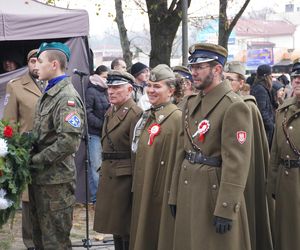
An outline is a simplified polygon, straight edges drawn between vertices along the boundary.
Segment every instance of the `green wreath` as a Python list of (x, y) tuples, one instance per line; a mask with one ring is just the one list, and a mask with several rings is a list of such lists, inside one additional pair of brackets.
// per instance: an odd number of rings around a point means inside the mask
[(0, 228), (7, 222), (10, 217), (14, 215), (19, 206), (22, 192), (26, 189), (27, 184), (31, 182), (31, 177), (29, 167), (31, 145), (32, 147), (33, 137), (28, 133), (21, 134), (14, 132), (13, 128), (6, 123), (7, 122), (0, 121)]

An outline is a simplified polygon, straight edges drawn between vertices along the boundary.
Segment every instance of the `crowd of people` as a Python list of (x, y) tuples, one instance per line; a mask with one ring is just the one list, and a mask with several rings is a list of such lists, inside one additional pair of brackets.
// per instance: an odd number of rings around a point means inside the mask
[(24, 243), (28, 249), (63, 250), (72, 249), (70, 237), (76, 180), (74, 156), (78, 148), (87, 120), (89, 163), (89, 181), (90, 201), (95, 205), (94, 230), (100, 233), (112, 234), (116, 250), (220, 250), (283, 250), (300, 248), (300, 223), (297, 218), (300, 210), (299, 199), (300, 137), (296, 135), (300, 125), (298, 116), (300, 112), (300, 60), (295, 60), (290, 77), (284, 74), (277, 78), (272, 77), (272, 68), (268, 65), (260, 65), (255, 74), (246, 79), (244, 65), (237, 61), (227, 62), (228, 51), (220, 45), (200, 43), (190, 46), (188, 67), (178, 65), (172, 68), (165, 64), (160, 64), (152, 69), (140, 62), (134, 63), (129, 70), (121, 57), (112, 61), (111, 69), (101, 64), (89, 77), (84, 104), (65, 72), (71, 51), (64, 43), (45, 43), (28, 53), (28, 74), (8, 82), (5, 103), (4, 119), (20, 124), (19, 133), (32, 131), (36, 138), (31, 157), (32, 182), (29, 186), (29, 198), (24, 196), (22, 208), (22, 230)]

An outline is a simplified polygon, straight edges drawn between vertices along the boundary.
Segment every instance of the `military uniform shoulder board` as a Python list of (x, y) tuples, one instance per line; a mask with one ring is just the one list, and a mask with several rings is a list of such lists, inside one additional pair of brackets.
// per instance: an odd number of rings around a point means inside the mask
[(243, 101), (240, 96), (232, 91), (228, 91), (230, 92), (226, 93), (226, 96), (233, 102)]
[(18, 78), (15, 78), (9, 81), (9, 83), (12, 83), (16, 81), (21, 79), (21, 77), (16, 77)]
[(289, 98), (285, 100), (283, 104), (278, 107), (277, 111), (283, 110), (284, 109), (294, 104), (295, 101), (294, 98)]

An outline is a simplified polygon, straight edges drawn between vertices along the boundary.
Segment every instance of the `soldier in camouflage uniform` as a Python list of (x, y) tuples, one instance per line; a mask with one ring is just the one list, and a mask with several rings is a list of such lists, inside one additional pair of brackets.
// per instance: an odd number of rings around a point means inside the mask
[(77, 93), (68, 77), (65, 74), (66, 64), (70, 56), (70, 50), (65, 44), (55, 43), (43, 43), (40, 47), (38, 53), (38, 62), (37, 67), (40, 80), (48, 80), (48, 85), (43, 95), (38, 101), (35, 115), (33, 131), (37, 138), (32, 157), (32, 183), (29, 188), (30, 205), (33, 227), (33, 239), (36, 248), (42, 250), (60, 250), (72, 249), (69, 236), (72, 225), (72, 216), (75, 199), (74, 193), (75, 189), (75, 171), (74, 154), (78, 148), (83, 130), (84, 120), (84, 113), (83, 104), (78, 93)]

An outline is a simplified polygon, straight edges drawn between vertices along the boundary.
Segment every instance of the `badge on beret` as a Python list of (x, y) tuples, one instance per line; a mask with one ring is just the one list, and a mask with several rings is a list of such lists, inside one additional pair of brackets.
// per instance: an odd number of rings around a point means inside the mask
[(66, 116), (65, 121), (69, 123), (72, 126), (76, 128), (79, 128), (81, 124), (80, 118), (74, 113), (76, 112), (72, 112)]
[(153, 144), (155, 136), (157, 136), (160, 132), (161, 129), (159, 124), (155, 123), (151, 125), (148, 129), (149, 136), (148, 145), (152, 146), (151, 145)]
[(240, 144), (241, 144), (245, 143), (247, 137), (247, 133), (244, 131), (238, 131), (236, 134), (237, 139)]
[(190, 54), (193, 54), (195, 51), (195, 45), (192, 45), (189, 50)]
[(194, 133), (192, 137), (195, 138), (198, 134), (199, 136), (198, 138), (200, 142), (203, 142), (205, 138), (205, 132), (206, 134), (210, 127), (210, 125), (209, 121), (205, 119), (206, 120), (204, 120), (199, 123), (197, 131)]

